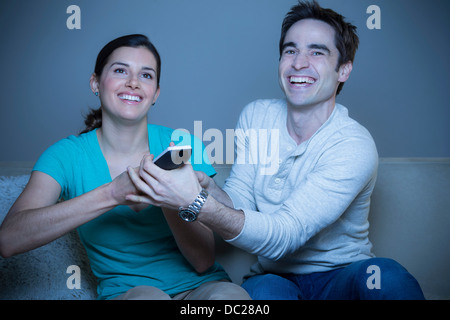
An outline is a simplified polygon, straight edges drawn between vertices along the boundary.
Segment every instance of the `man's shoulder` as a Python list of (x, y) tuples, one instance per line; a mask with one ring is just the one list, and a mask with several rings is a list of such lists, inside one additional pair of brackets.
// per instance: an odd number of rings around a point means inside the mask
[(246, 105), (242, 111), (241, 116), (241, 121), (248, 124), (252, 127), (258, 124), (262, 124), (266, 125), (272, 122), (276, 122), (276, 119), (283, 118), (283, 115), (287, 112), (287, 108), (286, 101), (282, 99), (259, 99), (253, 101)]
[(357, 162), (358, 159), (363, 159), (368, 162), (370, 158), (375, 162), (378, 157), (376, 145), (374, 140), (369, 131), (357, 121), (353, 119), (348, 115), (348, 111), (344, 106), (337, 104), (336, 107), (336, 112), (331, 121), (324, 130), (321, 131), (318, 136), (324, 148), (324, 152), (333, 158), (340, 157), (347, 157), (353, 161), (351, 162)]
[(337, 114), (335, 118), (334, 124), (336, 127), (336, 131), (343, 132), (347, 132), (347, 134), (352, 136), (356, 135), (360, 135), (365, 137), (371, 140), (373, 139), (369, 131), (360, 123), (356, 120), (350, 117), (349, 113), (347, 108), (340, 104), (336, 104)]

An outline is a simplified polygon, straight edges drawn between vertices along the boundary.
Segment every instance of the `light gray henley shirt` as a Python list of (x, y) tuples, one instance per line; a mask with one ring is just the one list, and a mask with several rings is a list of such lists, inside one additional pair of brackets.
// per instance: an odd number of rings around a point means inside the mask
[(245, 222), (241, 233), (228, 242), (258, 256), (257, 272), (265, 272), (304, 274), (326, 271), (345, 266), (355, 261), (372, 257), (371, 244), (368, 238), (370, 197), (375, 183), (378, 165), (378, 155), (374, 141), (366, 129), (348, 116), (348, 109), (337, 103), (331, 116), (309, 140), (297, 145), (288, 133), (286, 125), (287, 105), (285, 100), (257, 100), (246, 106), (242, 112), (236, 128), (236, 157), (224, 189), (232, 200), (235, 208), (245, 212)]

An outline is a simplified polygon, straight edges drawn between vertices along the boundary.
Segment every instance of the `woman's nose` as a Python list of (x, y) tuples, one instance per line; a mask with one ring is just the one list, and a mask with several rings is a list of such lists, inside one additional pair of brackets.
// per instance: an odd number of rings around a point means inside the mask
[(134, 75), (130, 75), (130, 76), (127, 81), (126, 85), (133, 89), (139, 88), (140, 85), (139, 82), (138, 78)]

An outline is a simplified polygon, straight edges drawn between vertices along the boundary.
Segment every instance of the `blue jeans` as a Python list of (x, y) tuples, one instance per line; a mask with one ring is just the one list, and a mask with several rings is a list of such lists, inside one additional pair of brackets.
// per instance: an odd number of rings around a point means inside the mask
[(418, 282), (407, 270), (394, 260), (383, 258), (373, 258), (352, 263), (345, 267), (326, 272), (320, 272), (304, 275), (282, 274), (264, 274), (251, 277), (244, 282), (242, 286), (248, 292), (252, 299), (259, 300), (323, 300), (327, 299), (338, 300), (423, 300), (424, 296)]

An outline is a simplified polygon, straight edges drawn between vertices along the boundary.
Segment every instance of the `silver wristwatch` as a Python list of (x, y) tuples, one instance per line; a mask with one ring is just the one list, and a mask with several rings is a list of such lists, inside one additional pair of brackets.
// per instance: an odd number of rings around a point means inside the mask
[(192, 222), (196, 220), (198, 215), (208, 196), (208, 192), (204, 189), (201, 190), (201, 191), (194, 201), (187, 207), (180, 207), (178, 211), (178, 213), (181, 219), (188, 222)]

